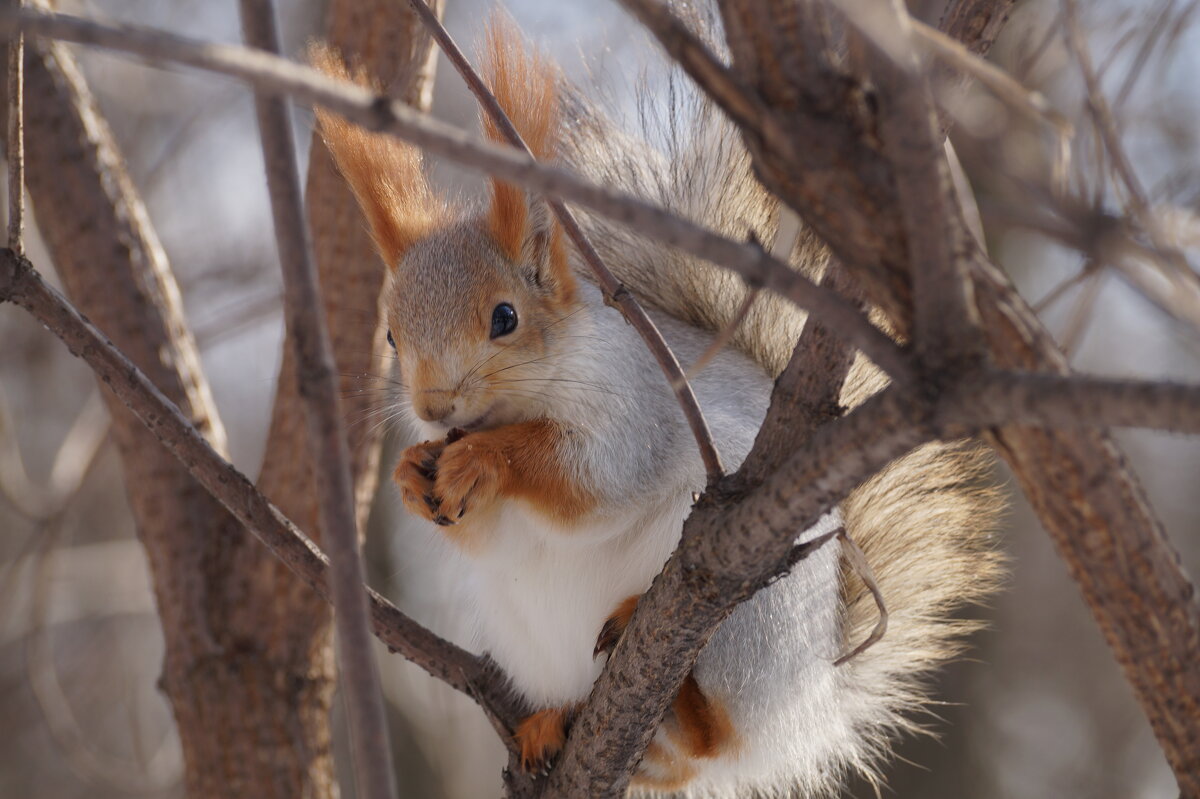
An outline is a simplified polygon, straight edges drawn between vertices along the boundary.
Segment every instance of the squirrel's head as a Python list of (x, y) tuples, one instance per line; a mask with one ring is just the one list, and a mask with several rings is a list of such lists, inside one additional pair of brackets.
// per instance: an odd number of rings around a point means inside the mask
[[(378, 249), (390, 271), (385, 290), (387, 322), (414, 413), (424, 421), (472, 429), (515, 421), (535, 415), (552, 376), (578, 293), (560, 226), (543, 201), (506, 182), (492, 179), (490, 201), (482, 214), (457, 214), (428, 185), (419, 150), (393, 137), (370, 133), (322, 110), (317, 117), (324, 139), (363, 210)], [(558, 73), (548, 62), (530, 52), (508, 21), (497, 17), (489, 29), (484, 74), (499, 101), (539, 161), (554, 159), (558, 122)], [(315, 46), (310, 53), (315, 66), (336, 77), (350, 77), (342, 59), (326, 49)], [(485, 116), (483, 126), (488, 138), (502, 142), (500, 133)]]

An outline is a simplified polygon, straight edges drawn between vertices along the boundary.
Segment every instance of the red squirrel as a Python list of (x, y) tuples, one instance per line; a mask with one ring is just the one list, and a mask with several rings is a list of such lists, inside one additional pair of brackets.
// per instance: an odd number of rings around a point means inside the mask
[[(630, 326), (609, 306), (542, 199), (494, 178), (485, 201), (457, 205), (440, 196), (427, 182), (419, 150), (394, 137), (366, 132), (327, 112), (318, 112), (321, 134), (361, 206), (388, 272), (385, 307), (403, 390), (398, 402), (425, 442), (405, 450), (394, 473), (405, 507), (457, 544), (469, 565), (479, 641), (535, 711), (516, 731), (526, 768), (542, 768), (562, 746), (572, 710), (585, 698), (641, 595), (672, 551), (705, 472), (694, 442), (660, 369)], [(827, 794), (855, 769), (871, 778), (894, 733), (915, 727), (907, 712), (921, 707), (923, 676), (955, 653), (970, 623), (949, 619), (950, 609), (985, 596), (998, 583), (999, 559), (989, 544), (1000, 503), (979, 477), (986, 464), (972, 446), (933, 444), (893, 463), (797, 539), (802, 541), (843, 526), (865, 551), (890, 610), (890, 627), (881, 642), (841, 666), (834, 663), (875, 622), (874, 602), (831, 543), (737, 608), (701, 652), (632, 780), (642, 792), (715, 796), (765, 793)], [(734, 126), (698, 96), (665, 154), (618, 128), (505, 21), (492, 22), (485, 49), (484, 77), (536, 157), (656, 201), (730, 236), (771, 241), (783, 236), (779, 201), (758, 184)], [(736, 312), (748, 290), (737, 276), (583, 214), (584, 228), (610, 268), (646, 307), (682, 363), (695, 362)], [(805, 321), (804, 313), (780, 298), (763, 295), (731, 342), (692, 383), (724, 461), (734, 467), (746, 456), (766, 411), (774, 378), (783, 370)], [(886, 381), (859, 356), (843, 390), (843, 405), (858, 404)], [(806, 232), (783, 252), (797, 268), (819, 274), (828, 256)], [(312, 61), (331, 76), (350, 75), (340, 56), (316, 46)], [(484, 133), (495, 142), (502, 137), (484, 116)]]

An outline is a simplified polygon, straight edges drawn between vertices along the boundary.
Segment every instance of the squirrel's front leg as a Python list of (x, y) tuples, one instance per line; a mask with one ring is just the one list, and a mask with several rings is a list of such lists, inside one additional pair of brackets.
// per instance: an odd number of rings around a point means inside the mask
[(450, 438), (447, 443), (427, 442), (410, 447), (403, 455), (394, 476), (402, 491), (402, 498), (410, 511), (443, 526), (453, 525), (470, 513), (485, 510), (499, 500), (507, 498), (521, 500), (559, 522), (570, 523), (590, 511), (595, 503), (592, 493), (580, 483), (578, 468), (568, 459), (567, 450), (572, 432), (558, 422), (543, 418)]

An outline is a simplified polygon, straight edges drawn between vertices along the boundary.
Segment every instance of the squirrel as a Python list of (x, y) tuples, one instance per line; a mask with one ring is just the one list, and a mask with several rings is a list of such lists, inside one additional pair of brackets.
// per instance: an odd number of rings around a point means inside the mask
[[(542, 198), (494, 178), (486, 201), (458, 207), (429, 187), (419, 149), (318, 110), (319, 130), (360, 205), (388, 272), (382, 301), (403, 387), (401, 407), (425, 441), (404, 450), (394, 474), (405, 508), (455, 543), (469, 566), (478, 644), (502, 669), (533, 712), (515, 731), (525, 769), (542, 769), (562, 747), (572, 713), (587, 694), (641, 596), (672, 552), (706, 472), (666, 379), (636, 333), (604, 298)], [(864, 551), (889, 610), (888, 632), (878, 643), (840, 666), (834, 663), (852, 640), (862, 640), (877, 620), (873, 599), (832, 543), (736, 608), (703, 648), (631, 780), (634, 791), (709, 796), (765, 794), (829, 795), (854, 770), (871, 780), (895, 733), (919, 728), (910, 716), (924, 701), (923, 683), (930, 671), (960, 651), (962, 635), (976, 625), (950, 617), (951, 610), (995, 590), (1003, 567), (991, 541), (1002, 503), (984, 478), (988, 463), (977, 446), (961, 442), (928, 444), (886, 467), (796, 540), (808, 540), (842, 526)], [(487, 32), (483, 75), (537, 159), (565, 165), (601, 183), (641, 195), (730, 237), (783, 238), (781, 203), (758, 183), (735, 127), (699, 95), (664, 152), (617, 128), (504, 18), (496, 17)], [(583, 227), (609, 267), (645, 307), (682, 363), (694, 362), (734, 317), (748, 290), (738, 276), (584, 214)], [(802, 310), (764, 291), (725, 348), (691, 381), (723, 460), (736, 466), (747, 455), (767, 409), (774, 380), (786, 365), (806, 319)], [(855, 406), (886, 384), (879, 371), (859, 354), (842, 391), (842, 405)], [(816, 275), (829, 257), (814, 235), (803, 230), (789, 253), (794, 267)], [(355, 79), (338, 53), (314, 44), (309, 59), (333, 77)], [(502, 137), (485, 115), (483, 131), (494, 142)]]

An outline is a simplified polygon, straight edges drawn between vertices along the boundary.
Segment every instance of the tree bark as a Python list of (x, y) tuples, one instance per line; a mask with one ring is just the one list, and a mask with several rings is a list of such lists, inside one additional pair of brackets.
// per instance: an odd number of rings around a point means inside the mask
[[(328, 718), (334, 674), (328, 605), (248, 535), (123, 406), (106, 392), (131, 504), (150, 563), (167, 646), (162, 685), (172, 704), (185, 756), (185, 783), (190, 796), (336, 796)], [(166, 259), (111, 136), (69, 52), (61, 45), (29, 42), (26, 55), (27, 183), (41, 230), (68, 295), (190, 417), (218, 451), (225, 452), (224, 433), (199, 368), (199, 355), (182, 316), (179, 294)], [(369, 358), (379, 322), (361, 309), (375, 307), (384, 271), (374, 254), (355, 205), (320, 145), (309, 181), (310, 213), (325, 281), (340, 372), (370, 373), (383, 361)], [(330, 13), (334, 43), (359, 54), (373, 73), (394, 78), (405, 98), (428, 104), (432, 64), (430, 43), (407, 10), (382, 1), (361, 3), (336, 0)], [(316, 534), (311, 473), (305, 457), (303, 418), (292, 375), (283, 375), (263, 479), (273, 494), (304, 527)], [(373, 425), (358, 425), (351, 433), (360, 520), (374, 488), (379, 436), (366, 434)], [(345, 404), (348, 417), (360, 418), (371, 392), (362, 392), (363, 399)], [(343, 384), (346, 393), (362, 386)]]

